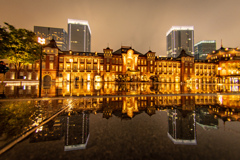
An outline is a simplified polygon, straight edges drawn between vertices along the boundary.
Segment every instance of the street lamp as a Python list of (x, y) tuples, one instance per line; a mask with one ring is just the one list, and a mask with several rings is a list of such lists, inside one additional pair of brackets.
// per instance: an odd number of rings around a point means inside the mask
[(40, 69), (39, 84), (39, 98), (41, 98), (41, 93), (42, 79), (42, 47), (45, 43), (45, 39), (43, 38), (38, 37), (38, 43), (42, 44), (41, 45), (41, 49), (40, 60)]

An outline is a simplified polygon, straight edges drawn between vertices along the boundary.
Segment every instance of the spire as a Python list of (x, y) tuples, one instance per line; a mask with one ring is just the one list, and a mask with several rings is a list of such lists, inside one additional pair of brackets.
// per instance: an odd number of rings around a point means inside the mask
[(223, 48), (222, 42), (222, 38), (221, 41), (221, 48)]

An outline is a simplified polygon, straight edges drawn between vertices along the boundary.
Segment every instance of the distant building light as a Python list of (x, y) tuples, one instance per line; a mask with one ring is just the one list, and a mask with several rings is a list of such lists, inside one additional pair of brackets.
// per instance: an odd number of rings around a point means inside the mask
[(221, 70), (223, 68), (219, 67), (218, 66), (218, 70)]

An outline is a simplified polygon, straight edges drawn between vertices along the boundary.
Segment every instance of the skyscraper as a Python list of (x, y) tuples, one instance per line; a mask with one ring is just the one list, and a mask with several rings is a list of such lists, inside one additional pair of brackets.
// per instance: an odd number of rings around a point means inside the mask
[(194, 54), (195, 59), (202, 60), (206, 60), (207, 55), (213, 51), (216, 50), (216, 41), (214, 40), (205, 40), (201, 41), (197, 43), (194, 45), (195, 55)]
[(82, 20), (80, 20), (68, 19), (68, 25), (69, 43), (69, 50), (75, 51), (86, 52), (91, 52), (91, 32), (90, 27), (88, 23), (88, 21)]
[(187, 54), (193, 56), (194, 54), (194, 27), (192, 26), (174, 26), (166, 33), (167, 49), (167, 56), (175, 58), (178, 57), (182, 50), (184, 49)]
[(67, 51), (68, 43), (68, 35), (66, 31), (62, 28), (43, 27), (41, 26), (34, 26), (34, 31), (38, 37), (41, 37), (46, 39), (46, 43), (47, 45), (50, 41), (50, 40), (54, 39), (55, 40), (57, 45), (59, 49), (63, 51)]

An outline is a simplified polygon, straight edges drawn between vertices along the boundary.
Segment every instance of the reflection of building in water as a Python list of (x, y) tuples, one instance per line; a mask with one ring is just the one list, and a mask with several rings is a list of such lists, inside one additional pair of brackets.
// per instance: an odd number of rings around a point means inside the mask
[(60, 140), (63, 136), (63, 128), (61, 120), (61, 117), (60, 117), (53, 120), (52, 120), (48, 123), (40, 127), (31, 135), (30, 139), (30, 143), (46, 141)]
[(178, 144), (195, 145), (197, 144), (196, 135), (196, 130), (195, 115), (194, 111), (193, 111), (175, 109), (173, 110), (169, 110), (168, 115), (168, 126), (169, 124), (168, 131), (168, 137), (172, 140), (174, 144)]
[(198, 106), (200, 107), (196, 108), (196, 123), (200, 126), (205, 129), (217, 129), (218, 127), (218, 121), (217, 117), (214, 117), (214, 115), (209, 113), (209, 111), (208, 107), (202, 107)]
[(135, 97), (124, 97), (123, 105), (122, 109), (122, 113), (125, 114), (125, 112), (128, 116), (128, 117), (132, 118), (133, 117), (133, 113), (135, 112), (139, 112), (137, 104), (137, 100), (136, 102)]
[(221, 118), (224, 122), (227, 121), (240, 121), (240, 96), (238, 95), (218, 95), (216, 98), (216, 104), (217, 105), (209, 106), (209, 110), (210, 114), (212, 114), (219, 118)]
[(71, 115), (66, 117), (66, 125), (65, 138), (65, 142), (64, 151), (68, 151), (81, 149), (85, 149), (87, 145), (89, 137), (89, 113), (85, 112), (81, 113), (74, 112), (76, 113), (72, 114)]
[[(220, 85), (198, 84), (185, 84), (181, 85), (180, 83), (157, 83), (159, 84), (151, 83), (112, 83), (108, 82), (102, 83), (97, 83), (85, 82), (83, 83), (72, 83), (70, 86), (70, 83), (56, 83), (53, 85), (44, 86), (42, 90), (42, 95), (50, 97), (67, 96), (83, 96), (81, 95), (87, 96), (110, 95), (130, 95), (153, 94), (169, 94), (192, 93), (204, 93), (209, 94), (207, 93), (226, 92), (235, 92), (239, 91), (239, 86), (233, 85)], [(38, 93), (38, 87), (36, 84), (32, 85), (27, 84), (27, 85), (24, 84), (16, 86), (7, 83), (7, 84), (3, 89), (6, 96), (10, 98), (21, 97), (37, 97)]]

